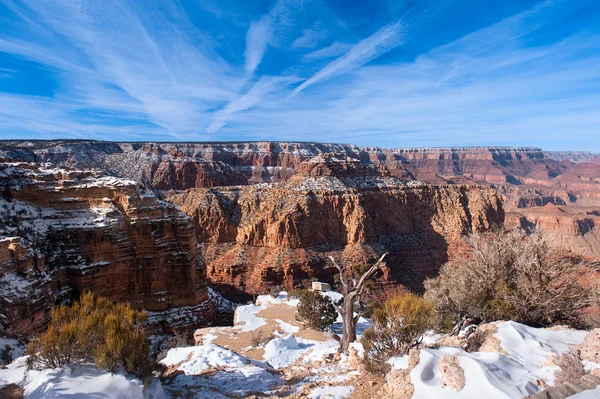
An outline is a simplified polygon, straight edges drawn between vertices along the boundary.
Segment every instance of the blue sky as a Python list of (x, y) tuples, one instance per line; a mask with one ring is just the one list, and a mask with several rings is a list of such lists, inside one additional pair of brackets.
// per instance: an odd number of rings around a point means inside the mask
[(275, 140), (337, 142), (390, 147), (501, 145), (600, 151), (600, 3), (596, 0), (375, 0), (365, 1), (259, 0), (119, 1), (37, 0), (0, 0), (0, 138), (83, 138), (131, 141), (158, 141)]

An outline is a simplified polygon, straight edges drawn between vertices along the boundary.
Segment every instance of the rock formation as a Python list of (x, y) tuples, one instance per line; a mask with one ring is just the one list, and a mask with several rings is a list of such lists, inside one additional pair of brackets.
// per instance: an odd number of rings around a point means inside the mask
[(0, 164), (2, 195), (0, 202), (0, 299), (3, 324), (19, 333), (38, 332), (47, 322), (49, 309), (57, 303), (69, 300), (85, 289), (113, 300), (125, 300), (142, 309), (173, 312), (172, 308), (197, 307), (203, 311), (196, 314), (189, 308), (190, 324), (202, 325), (214, 319), (214, 309), (204, 303), (208, 300), (205, 270), (199, 251), (191, 219), (171, 204), (161, 201), (152, 193), (140, 188), (135, 181), (104, 175), (101, 171), (52, 168), (26, 163)]
[[(182, 239), (192, 259), (205, 257), (210, 281), (231, 294), (252, 294), (273, 284), (294, 285), (311, 278), (331, 279), (333, 273), (326, 256), (331, 254), (353, 262), (368, 262), (383, 250), (389, 250), (390, 280), (418, 289), (423, 278), (432, 275), (461, 243), (460, 235), (503, 222), (510, 226), (545, 229), (567, 248), (585, 256), (599, 257), (600, 239), (597, 226), (600, 210), (600, 157), (594, 154), (566, 152), (547, 153), (535, 148), (469, 148), (391, 149), (334, 144), (265, 142), (237, 143), (119, 143), (84, 140), (57, 140), (53, 141), (0, 141), (0, 161), (44, 163), (67, 170), (97, 169), (106, 175), (134, 180), (112, 192), (127, 191), (127, 195), (110, 195), (96, 187), (95, 200), (72, 201), (67, 198), (87, 198), (85, 194), (71, 195), (69, 183), (51, 198), (63, 207), (113, 209), (122, 219), (113, 225), (87, 231), (85, 227), (65, 233), (61, 227), (56, 234), (65, 235), (66, 242), (79, 242), (83, 253), (96, 253), (85, 267), (64, 269), (71, 288), (92, 285), (116, 297), (123, 295), (138, 304), (160, 308), (161, 295), (149, 294), (163, 289), (159, 271), (144, 268), (144, 282), (123, 283), (124, 279), (136, 281), (143, 276), (120, 268), (118, 284), (111, 285), (110, 275), (117, 258), (105, 259), (96, 254), (118, 248), (118, 257), (137, 264), (157, 250), (147, 235), (156, 227), (170, 244), (164, 247), (166, 252)], [(181, 207), (194, 221), (195, 226), (172, 228), (167, 220), (180, 220), (174, 225), (183, 226), (185, 217), (150, 193), (135, 186), (134, 182)], [(147, 219), (165, 220), (140, 227), (140, 222), (128, 225), (130, 211), (153, 207), (152, 200), (161, 211), (148, 211)], [(114, 242), (126, 236), (136, 250), (102, 243), (95, 250), (89, 241)], [(182, 264), (184, 260), (161, 254), (156, 264)], [(201, 244), (199, 251), (190, 247), (193, 240)], [(80, 179), (75, 174), (62, 180)], [(177, 300), (168, 306), (180, 306)], [(68, 199), (59, 203), (58, 196)]]
[(335, 269), (326, 258), (329, 254), (354, 263), (370, 262), (383, 251), (390, 251), (387, 261), (391, 280), (417, 289), (425, 276), (433, 276), (441, 264), (447, 260), (452, 246), (460, 245), (462, 235), (472, 231), (485, 230), (503, 222), (504, 216), (500, 196), (493, 190), (480, 186), (454, 185), (431, 185), (415, 182), (404, 182), (396, 178), (382, 175), (376, 167), (363, 167), (355, 161), (331, 157), (317, 158), (303, 164), (298, 174), (286, 182), (261, 185), (195, 189), (169, 195), (167, 199), (196, 220), (209, 278), (212, 284), (231, 294), (238, 290), (248, 294), (264, 291), (269, 285), (278, 284), (290, 288), (315, 278), (332, 282)]

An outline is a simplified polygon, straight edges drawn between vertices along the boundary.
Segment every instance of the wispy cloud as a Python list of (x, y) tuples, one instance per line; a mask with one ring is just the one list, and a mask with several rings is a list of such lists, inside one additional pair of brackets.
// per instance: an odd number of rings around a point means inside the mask
[(16, 72), (15, 70), (7, 68), (0, 67), (0, 78), (8, 78), (13, 76)]
[(593, 0), (565, 1), (542, 0), (528, 7), (515, 1), (494, 8), (502, 17), (489, 14), (492, 6), (441, 0), (405, 0), (384, 13), (363, 16), (364, 9), (341, 6), (317, 0), (275, 0), (266, 11), (259, 4), (232, 0), (228, 3), (212, 2), (211, 6), (153, 0), (142, 3), (126, 0), (64, 2), (49, 0), (0, 0), (0, 70), (0, 137), (51, 137), (64, 136), (138, 140), (187, 140), (266, 139), (332, 141), (393, 146), (498, 144), (574, 146), (578, 143), (596, 143), (600, 97), (600, 38), (591, 21), (600, 14), (600, 7)]
[(290, 47), (291, 49), (306, 48), (312, 48), (316, 46), (319, 42), (327, 37), (327, 32), (316, 24), (314, 26), (308, 29), (304, 29), (301, 36), (300, 36), (293, 41)]
[(355, 44), (348, 43), (336, 41), (330, 45), (314, 51), (304, 55), (302, 60), (309, 61), (334, 57), (344, 54), (354, 47)]
[(265, 15), (259, 20), (251, 24), (246, 37), (245, 64), (246, 73), (251, 74), (256, 70), (262, 59), (273, 36), (274, 24), (273, 16), (270, 13)]
[(231, 116), (238, 112), (247, 110), (256, 105), (262, 100), (264, 96), (272, 92), (278, 91), (300, 80), (295, 77), (280, 77), (264, 76), (255, 84), (252, 87), (249, 91), (233, 101), (229, 103), (221, 110), (215, 113), (213, 121), (207, 129), (208, 133), (214, 133), (223, 127)]
[(337, 74), (344, 73), (368, 62), (401, 44), (406, 39), (402, 34), (402, 26), (399, 20), (398, 22), (384, 26), (372, 35), (360, 42), (349, 51), (319, 71), (300, 85), (292, 92), (292, 97), (301, 91), (314, 84)]
[(246, 35), (245, 64), (245, 70), (248, 75), (252, 74), (260, 64), (265, 53), (269, 45), (275, 44), (276, 37), (275, 36), (276, 30), (284, 30), (289, 27), (291, 18), (294, 18), (291, 14), (291, 4), (292, 0), (276, 0), (271, 9), (258, 20), (251, 23)]
[[(564, 3), (546, 3), (430, 51), (411, 62), (366, 66), (350, 71), (348, 79), (323, 82), (321, 90), (307, 92), (280, 106), (276, 111), (257, 108), (248, 112), (243, 120), (238, 120), (237, 128), (292, 140), (299, 135), (319, 138), (310, 132), (328, 132), (327, 141), (350, 142), (366, 145), (376, 142), (382, 145), (402, 147), (412, 146), (477, 145), (530, 145), (551, 148), (581, 148), (595, 142), (595, 124), (600, 123), (597, 105), (600, 101), (600, 71), (595, 67), (600, 60), (600, 37), (592, 33), (579, 33), (552, 44), (526, 45), (543, 33), (544, 25), (539, 21), (547, 21), (550, 25), (573, 10)], [(268, 117), (270, 122), (268, 126), (256, 122)], [(312, 105), (315, 101), (324, 106), (317, 110)], [(564, 137), (572, 138), (566, 144)]]
[(318, 82), (340, 74), (345, 73), (367, 63), (376, 58), (405, 43), (408, 39), (408, 29), (414, 29), (420, 23), (427, 19), (433, 18), (435, 14), (440, 12), (448, 1), (441, 1), (433, 3), (420, 0), (408, 9), (398, 21), (385, 25), (370, 36), (362, 40), (346, 53), (332, 62), (312, 76), (300, 85), (291, 93), (293, 97), (303, 90)]

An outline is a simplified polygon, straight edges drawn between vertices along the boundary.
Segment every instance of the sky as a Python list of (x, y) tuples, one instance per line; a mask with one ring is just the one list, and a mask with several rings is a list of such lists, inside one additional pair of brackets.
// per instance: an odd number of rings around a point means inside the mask
[(586, 150), (600, 153), (600, 2), (596, 0), (377, 0), (362, 1), (278, 0), (0, 0), (0, 139), (39, 139), (68, 138), (125, 141), (316, 141), (387, 147), (505, 146), (532, 146), (550, 150)]

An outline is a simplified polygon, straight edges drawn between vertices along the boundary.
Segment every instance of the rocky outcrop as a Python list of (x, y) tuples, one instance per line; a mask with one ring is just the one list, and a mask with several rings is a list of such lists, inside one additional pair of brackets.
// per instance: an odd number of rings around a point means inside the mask
[[(60, 300), (68, 300), (86, 289), (112, 300), (129, 301), (136, 307), (152, 311), (170, 312), (174, 308), (200, 305), (208, 300), (205, 270), (197, 243), (192, 220), (171, 204), (161, 201), (153, 194), (140, 188), (137, 182), (105, 175), (101, 172), (91, 170), (47, 169), (34, 164), (0, 164), (0, 176), (3, 188), (0, 203), (0, 236), (11, 237), (0, 241), (5, 247), (0, 252), (4, 290), (0, 297), (5, 324), (20, 333), (38, 332), (47, 320), (48, 309)], [(214, 320), (214, 309), (203, 305), (200, 315), (194, 315), (197, 326)]]
[(556, 206), (549, 202), (546, 206), (520, 209), (511, 212), (507, 211), (505, 225), (509, 227), (519, 227), (528, 230), (540, 229), (544, 231), (551, 237), (552, 241), (569, 250), (580, 255), (590, 257), (600, 258), (600, 215), (597, 211), (569, 206)]
[(195, 220), (211, 283), (229, 291), (238, 289), (246, 293), (262, 292), (273, 283), (290, 288), (315, 278), (332, 282), (335, 270), (327, 259), (328, 254), (356, 264), (370, 262), (383, 251), (389, 251), (387, 262), (390, 272), (390, 280), (418, 288), (424, 277), (434, 275), (440, 265), (448, 259), (450, 248), (462, 244), (461, 236), (471, 231), (485, 230), (503, 222), (504, 216), (500, 197), (491, 189), (479, 186), (453, 185), (429, 185), (413, 182), (403, 182), (397, 178), (382, 176), (375, 167), (347, 174), (347, 170), (358, 166), (333, 157), (327, 161), (317, 160), (305, 166), (305, 171), (284, 183), (262, 185), (189, 190), (168, 196), (168, 200), (178, 206)]
[(461, 366), (457, 354), (445, 354), (441, 356), (439, 364), (439, 371), (444, 385), (449, 387), (457, 391), (461, 391), (464, 387), (466, 382), (465, 379), (464, 371)]
[(28, 334), (43, 330), (50, 319), (50, 311), (55, 304), (67, 300), (71, 293), (67, 285), (64, 273), (58, 272), (51, 275), (46, 272), (43, 256), (24, 245), (20, 237), (5, 237), (0, 239), (0, 309), (0, 331), (7, 329), (9, 333)]

